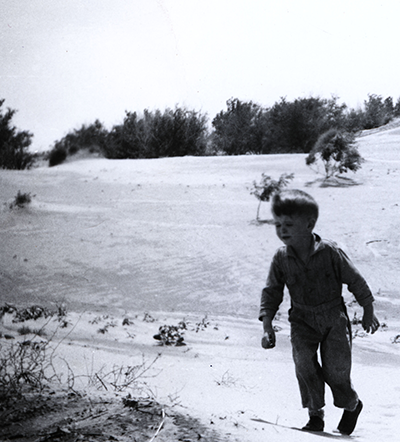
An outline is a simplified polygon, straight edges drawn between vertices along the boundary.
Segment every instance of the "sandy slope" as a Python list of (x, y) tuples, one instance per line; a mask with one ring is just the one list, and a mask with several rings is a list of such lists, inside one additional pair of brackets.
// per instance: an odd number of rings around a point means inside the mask
[[(257, 320), (259, 297), (271, 256), (279, 244), (271, 225), (254, 223), (257, 201), (248, 192), (252, 182), (266, 171), (276, 178), (283, 172), (295, 172), (293, 186), (310, 191), (320, 203), (321, 215), (316, 232), (340, 243), (367, 278), (376, 297), (379, 317), (387, 326), (373, 336), (357, 336), (354, 341), (354, 383), (366, 406), (354, 436), (363, 441), (397, 440), (400, 380), (398, 376), (399, 346), (391, 341), (400, 333), (399, 312), (399, 234), (400, 128), (365, 135), (359, 142), (360, 150), (366, 160), (361, 171), (349, 177), (348, 186), (320, 187), (317, 175), (304, 165), (304, 155), (186, 158), (132, 161), (84, 160), (65, 164), (52, 169), (42, 168), (24, 172), (0, 171), (1, 203), (10, 200), (19, 190), (37, 195), (29, 208), (11, 211), (4, 205), (0, 215), (0, 238), (2, 251), (0, 288), (1, 300), (21, 306), (35, 304), (51, 306), (63, 301), (67, 304), (73, 328), (58, 333), (69, 333), (58, 350), (78, 375), (105, 365), (139, 363), (143, 354), (148, 361), (162, 353), (155, 365), (155, 377), (147, 380), (159, 400), (186, 411), (229, 438), (244, 441), (313, 440), (316, 436), (262, 424), (250, 419), (260, 418), (298, 427), (306, 421), (306, 413), (301, 408), (291, 359), (286, 316), (287, 299), (282, 309), (277, 349), (265, 352), (259, 346), (261, 327)], [(158, 347), (152, 336), (162, 324), (176, 324), (183, 319), (188, 323), (184, 347)], [(342, 412), (333, 407), (327, 392), (327, 430), (335, 428)], [(199, 333), (193, 330), (206, 314), (211, 324)], [(111, 320), (118, 324), (102, 334), (96, 331)], [(5, 330), (16, 335), (16, 325), (6, 318)], [(131, 317), (134, 323), (131, 327), (122, 326), (123, 317)], [(157, 321), (143, 322), (144, 312), (149, 312)], [(269, 219), (269, 208), (266, 203), (261, 216)], [(350, 315), (361, 310), (352, 305)]]

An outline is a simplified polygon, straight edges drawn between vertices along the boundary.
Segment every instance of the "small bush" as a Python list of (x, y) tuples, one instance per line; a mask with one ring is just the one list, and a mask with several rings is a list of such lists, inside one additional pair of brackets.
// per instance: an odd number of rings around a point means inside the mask
[(335, 129), (330, 129), (330, 130), (321, 135), (306, 159), (306, 164), (310, 166), (321, 160), (324, 166), (325, 172), (325, 180), (350, 170), (356, 172), (361, 166), (363, 159), (359, 153), (354, 140), (355, 139), (354, 134), (346, 132), (339, 131)]
[(26, 326), (22, 326), (16, 331), (22, 336), (32, 334), (38, 336), (46, 336), (46, 333), (44, 329), (43, 328), (39, 329), (31, 329), (30, 327)]
[(65, 148), (63, 147), (55, 147), (50, 153), (48, 158), (49, 162), (49, 167), (52, 167), (60, 164), (64, 162), (67, 157), (67, 152)]
[(9, 208), (12, 209), (16, 207), (21, 208), (25, 207), (26, 205), (31, 203), (32, 199), (32, 198), (30, 193), (21, 193), (21, 191), (18, 191), (18, 192), (14, 199), (9, 205)]
[(210, 325), (210, 321), (208, 319), (206, 314), (205, 318), (204, 316), (201, 321), (197, 323), (196, 322), (195, 332), (198, 333), (199, 331), (203, 331)]
[(282, 174), (278, 180), (275, 180), (265, 173), (263, 173), (260, 181), (258, 184), (255, 180), (253, 183), (253, 187), (250, 193), (254, 195), (259, 201), (258, 207), (257, 209), (256, 220), (259, 221), (259, 213), (261, 202), (268, 202), (274, 193), (278, 191), (287, 186), (294, 177), (294, 173), (288, 174), (286, 173)]
[(50, 359), (47, 353), (48, 342), (42, 341), (38, 342), (24, 341), (13, 344), (6, 347), (0, 347), (0, 398), (5, 399), (12, 397), (20, 397), (27, 388), (41, 392), (49, 380), (48, 371), (50, 364)]
[(89, 376), (89, 385), (93, 386), (99, 390), (103, 389), (107, 391), (124, 392), (130, 389), (141, 393), (146, 392), (147, 394), (152, 392), (151, 391), (143, 379), (155, 377), (157, 374), (149, 374), (155, 364), (161, 355), (157, 355), (151, 362), (147, 362), (142, 356), (142, 363), (132, 366), (120, 366), (114, 365), (111, 371), (107, 371), (105, 367), (103, 367), (97, 372)]
[(159, 345), (165, 345), (169, 346), (171, 345), (178, 346), (182, 346), (186, 345), (184, 342), (184, 337), (183, 335), (186, 328), (186, 324), (182, 321), (176, 326), (172, 325), (168, 325), (160, 326), (158, 334), (154, 335), (153, 338), (159, 341)]
[(13, 312), (15, 316), (13, 320), (14, 323), (24, 322), (30, 320), (36, 320), (40, 318), (47, 318), (53, 316), (53, 312), (44, 307), (38, 306), (33, 306), (23, 309), (15, 309)]

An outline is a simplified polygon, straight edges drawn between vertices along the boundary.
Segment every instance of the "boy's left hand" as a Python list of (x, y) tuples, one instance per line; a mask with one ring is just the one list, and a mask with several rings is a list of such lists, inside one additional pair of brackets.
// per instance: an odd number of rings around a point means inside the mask
[(374, 312), (372, 304), (364, 307), (364, 312), (362, 320), (362, 325), (364, 329), (367, 333), (371, 332), (371, 334), (375, 333), (378, 329), (380, 325), (378, 318), (374, 315)]

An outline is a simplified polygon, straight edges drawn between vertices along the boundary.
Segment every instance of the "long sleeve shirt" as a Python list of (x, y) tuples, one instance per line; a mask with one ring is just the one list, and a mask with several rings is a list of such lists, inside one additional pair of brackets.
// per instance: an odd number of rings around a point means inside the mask
[(365, 280), (348, 257), (334, 242), (321, 239), (318, 235), (314, 234), (313, 250), (307, 263), (298, 258), (292, 247), (286, 246), (279, 248), (273, 257), (268, 276), (266, 286), (262, 291), (259, 317), (260, 321), (266, 315), (274, 317), (283, 299), (284, 287), (288, 287), (292, 306), (315, 311), (322, 310), (335, 305), (339, 305), (342, 301), (342, 290), (343, 284), (347, 285), (348, 289), (355, 297), (358, 303), (362, 306), (370, 305), (374, 300), (373, 296)]

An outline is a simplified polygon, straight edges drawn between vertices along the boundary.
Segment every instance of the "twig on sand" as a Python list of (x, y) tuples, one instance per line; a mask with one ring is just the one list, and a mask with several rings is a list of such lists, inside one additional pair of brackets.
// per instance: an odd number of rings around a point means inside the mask
[(102, 385), (105, 390), (108, 391), (108, 390), (102, 379), (99, 377), (98, 373), (95, 374), (96, 377)]
[(165, 412), (163, 408), (162, 411), (162, 420), (156, 432), (153, 436), (149, 442), (153, 442), (161, 430), (164, 424), (165, 420)]

